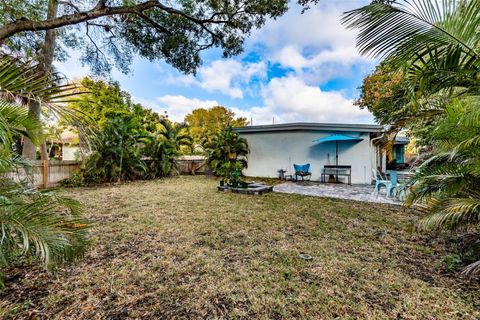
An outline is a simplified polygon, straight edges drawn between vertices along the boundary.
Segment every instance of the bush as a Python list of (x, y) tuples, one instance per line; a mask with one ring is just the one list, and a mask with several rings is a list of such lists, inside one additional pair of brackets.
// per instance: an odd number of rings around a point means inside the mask
[(142, 156), (141, 151), (142, 137), (137, 134), (138, 125), (135, 121), (127, 117), (123, 118), (114, 118), (107, 121), (103, 130), (95, 135), (92, 140), (93, 152), (84, 162), (85, 171), (84, 174), (84, 181), (88, 184), (95, 184), (105, 182), (111, 182), (123, 180), (133, 180), (144, 176), (147, 170), (145, 163), (141, 158)]
[(85, 184), (82, 172), (79, 170), (75, 170), (77, 171), (74, 171), (71, 177), (66, 179), (61, 182), (61, 184), (63, 187), (72, 188), (84, 186)]

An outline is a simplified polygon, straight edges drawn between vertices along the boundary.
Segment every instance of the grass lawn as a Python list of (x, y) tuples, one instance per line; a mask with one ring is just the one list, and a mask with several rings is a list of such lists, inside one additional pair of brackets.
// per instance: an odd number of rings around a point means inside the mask
[[(384, 319), (479, 319), (479, 284), (470, 284), (444, 271), (445, 240), (409, 232), (410, 225), (418, 218), (414, 214), (393, 206), (274, 193), (261, 196), (216, 193), (214, 180), (199, 176), (137, 182), (92, 188), (70, 189), (65, 192), (84, 202), (88, 217), (96, 223), (92, 233), (92, 246), (86, 257), (76, 265), (49, 276), (39, 269), (8, 269), (6, 287), (0, 294), (0, 318), (106, 319), (196, 319), (200, 318), (219, 319)], [(303, 261), (298, 255), (303, 252), (313, 256), (313, 261)]]

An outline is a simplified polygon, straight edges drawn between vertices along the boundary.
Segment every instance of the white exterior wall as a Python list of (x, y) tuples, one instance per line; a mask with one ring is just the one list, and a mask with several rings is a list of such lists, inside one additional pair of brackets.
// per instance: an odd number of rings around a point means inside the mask
[[(250, 151), (248, 158), (248, 167), (244, 172), (245, 176), (260, 177), (278, 177), (277, 170), (282, 168), (287, 170), (289, 175), (294, 173), (293, 164), (302, 164), (311, 163), (312, 180), (320, 182), (323, 166), (328, 164), (335, 165), (335, 142), (316, 143), (312, 140), (337, 133), (364, 138), (360, 141), (339, 141), (339, 165), (352, 165), (352, 184), (370, 184), (372, 180), (372, 169), (375, 165), (372, 157), (375, 153), (370, 144), (370, 133), (322, 131), (278, 131), (271, 132), (240, 133), (240, 136), (247, 139)], [(345, 182), (346, 177), (338, 178)]]
[(78, 157), (79, 147), (75, 146), (68, 146), (64, 145), (62, 149), (62, 160), (72, 161), (74, 160), (78, 160)]

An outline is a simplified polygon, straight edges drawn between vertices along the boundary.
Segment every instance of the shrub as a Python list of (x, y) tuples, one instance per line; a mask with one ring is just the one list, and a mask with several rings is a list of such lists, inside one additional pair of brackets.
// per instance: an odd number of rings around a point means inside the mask
[(237, 171), (241, 173), (242, 170), (247, 167), (247, 161), (246, 157), (249, 151), (246, 139), (240, 137), (238, 133), (234, 131), (231, 127), (225, 127), (222, 131), (214, 136), (211, 142), (207, 144), (207, 163), (217, 176), (222, 176), (227, 179), (231, 179), (234, 172)]

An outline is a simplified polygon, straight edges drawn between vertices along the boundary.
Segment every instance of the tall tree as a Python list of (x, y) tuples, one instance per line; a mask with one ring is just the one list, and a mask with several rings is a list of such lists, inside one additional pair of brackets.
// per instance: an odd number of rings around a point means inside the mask
[[(254, 28), (258, 28), (264, 24), (267, 18), (276, 18), (285, 13), (288, 7), (288, 0), (256, 0), (226, 1), (222, 0), (202, 1), (180, 0), (171, 2), (156, 0), (91, 0), (87, 1), (29, 0), (25, 1), (13, 0), (5, 0), (1, 2), (0, 25), (0, 46), (10, 52), (33, 55), (40, 62), (39, 67), (47, 72), (51, 69), (54, 56), (61, 57), (65, 55), (65, 51), (57, 49), (57, 34), (61, 35), (62, 45), (82, 52), (81, 61), (90, 65), (94, 72), (100, 74), (108, 73), (113, 64), (126, 73), (134, 53), (151, 60), (162, 59), (183, 72), (194, 72), (201, 62), (200, 52), (209, 48), (220, 47), (225, 58), (241, 52), (245, 38)], [(23, 154), (30, 158), (35, 158), (35, 147), (27, 141)], [(30, 104), (30, 112), (40, 118), (41, 106), (33, 100)], [(319, 0), (297, 0), (300, 4), (306, 6)], [(44, 31), (45, 35), (43, 41), (41, 35)], [(44, 158), (46, 148), (42, 148)]]
[(422, 110), (415, 108), (411, 105), (413, 90), (408, 77), (408, 70), (406, 66), (398, 66), (392, 65), (387, 62), (383, 62), (376, 66), (375, 70), (364, 78), (362, 83), (360, 97), (356, 100), (354, 104), (363, 109), (368, 109), (373, 115), (378, 123), (385, 126), (388, 130), (388, 134), (384, 135), (383, 141), (384, 145), (390, 145), (392, 141), (387, 140), (393, 137), (401, 130), (407, 130), (409, 135), (414, 136), (417, 141), (421, 146), (429, 143), (432, 136), (432, 131), (435, 120), (442, 118), (444, 111), (441, 107), (435, 108), (429, 107)]
[(359, 107), (368, 109), (374, 116), (378, 123), (385, 125), (395, 122), (401, 115), (402, 110), (408, 102), (408, 85), (405, 72), (403, 70), (385, 63), (381, 63), (376, 67), (374, 71), (363, 79), (360, 97), (354, 103)]
[[(109, 70), (112, 64), (126, 71), (131, 60), (132, 54), (138, 54), (150, 60), (163, 59), (184, 72), (193, 72), (201, 61), (200, 52), (209, 48), (220, 47), (225, 57), (240, 53), (245, 38), (254, 28), (258, 28), (264, 24), (267, 18), (276, 18), (285, 13), (288, 7), (288, 0), (227, 0), (196, 1), (186, 0), (167, 1), (155, 0), (90, 0), (85, 1), (71, 0), (66, 1), (50, 0), (5, 0), (1, 2), (0, 25), (0, 43), (12, 49), (16, 49), (25, 53), (36, 54), (42, 46), (42, 33), (48, 30), (56, 30), (62, 47), (72, 47), (82, 51), (82, 61), (91, 65), (96, 72), (104, 72)], [(317, 0), (298, 0), (299, 4), (307, 6)]]
[(89, 118), (101, 129), (109, 119), (128, 115), (136, 120), (142, 126), (142, 130), (141, 134), (154, 133), (161, 127), (160, 116), (150, 109), (145, 108), (140, 104), (133, 102), (129, 93), (121, 89), (118, 82), (108, 82), (101, 80), (95, 80), (85, 76), (78, 84), (79, 89), (82, 93), (77, 96), (75, 100), (69, 103), (70, 107), (88, 115)]
[(190, 133), (195, 142), (193, 143), (204, 145), (216, 134), (220, 132), (225, 126), (238, 127), (242, 127), (248, 125), (247, 119), (242, 117), (236, 118), (234, 112), (222, 106), (217, 106), (208, 109), (200, 108), (194, 110), (185, 116), (185, 122), (188, 124)]
[[(46, 30), (43, 45), (41, 49), (41, 53), (38, 58), (37, 73), (41, 75), (49, 74), (52, 68), (56, 43), (56, 33), (54, 29)], [(22, 152), (24, 157), (31, 159), (36, 159), (36, 147), (32, 141), (26, 136)], [(28, 100), (29, 108), (29, 113), (39, 119), (40, 119), (41, 109), (40, 101), (32, 99)], [(52, 19), (56, 18), (58, 7), (58, 0), (49, 0), (47, 7), (47, 19)], [(42, 160), (48, 160), (48, 154), (45, 143), (42, 143), (40, 148)]]

